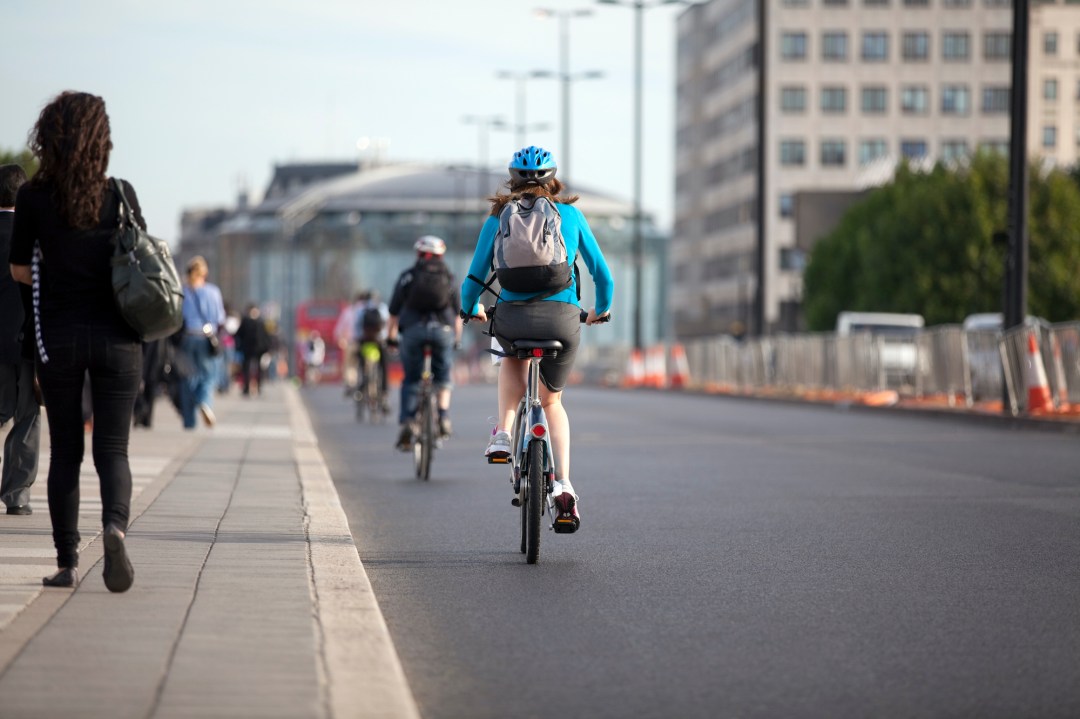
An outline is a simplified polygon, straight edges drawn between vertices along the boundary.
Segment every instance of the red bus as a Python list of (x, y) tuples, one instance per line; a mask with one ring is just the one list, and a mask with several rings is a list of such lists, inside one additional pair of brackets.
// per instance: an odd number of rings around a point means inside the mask
[[(347, 303), (339, 300), (312, 300), (298, 304), (295, 315), (295, 342), (292, 351), (297, 376), (304, 382), (325, 383), (338, 383), (342, 381), (343, 358), (340, 350), (333, 338), (333, 331), (338, 318)], [(323, 354), (321, 365), (309, 367), (308, 359), (312, 357), (310, 341), (316, 334), (322, 341)]]

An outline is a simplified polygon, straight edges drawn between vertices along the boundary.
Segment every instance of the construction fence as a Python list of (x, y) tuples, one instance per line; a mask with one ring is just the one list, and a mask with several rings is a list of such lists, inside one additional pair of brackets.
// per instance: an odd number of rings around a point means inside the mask
[(657, 345), (638, 351), (625, 347), (582, 345), (576, 365), (578, 382), (629, 387), (684, 388), (731, 394), (786, 396), (816, 400), (860, 402), (866, 404), (925, 404), (1009, 414), (1080, 415), (1080, 322), (1052, 324), (1030, 320), (1010, 330), (965, 330), (959, 325), (939, 325), (902, 336), (860, 333), (842, 337), (832, 333), (785, 334), (740, 341), (728, 336)]

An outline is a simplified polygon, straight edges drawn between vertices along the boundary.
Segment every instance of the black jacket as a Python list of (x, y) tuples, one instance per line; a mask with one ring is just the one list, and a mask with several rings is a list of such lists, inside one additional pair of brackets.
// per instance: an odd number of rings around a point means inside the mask
[(16, 364), (21, 359), (33, 359), (34, 354), (32, 312), (32, 294), (29, 286), (18, 283), (10, 276), (9, 259), (14, 213), (0, 211), (0, 274), (0, 364)]

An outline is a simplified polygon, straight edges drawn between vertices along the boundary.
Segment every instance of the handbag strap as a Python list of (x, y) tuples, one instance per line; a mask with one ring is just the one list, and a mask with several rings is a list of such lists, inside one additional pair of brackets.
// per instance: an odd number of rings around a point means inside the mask
[[(131, 227), (134, 223), (134, 211), (124, 192), (122, 182), (113, 176), (109, 181), (110, 186), (119, 197), (117, 226), (121, 230), (125, 230)], [(121, 243), (126, 234), (123, 232), (118, 232), (116, 236), (117, 243)], [(120, 248), (125, 252), (130, 252), (134, 250), (134, 247), (122, 247)]]

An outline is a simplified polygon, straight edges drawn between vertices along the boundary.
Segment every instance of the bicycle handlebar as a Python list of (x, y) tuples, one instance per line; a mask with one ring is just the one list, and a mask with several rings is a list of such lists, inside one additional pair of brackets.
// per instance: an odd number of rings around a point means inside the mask
[[(476, 319), (477, 315), (469, 315), (463, 310), (459, 310), (459, 316), (462, 320), (464, 324), (468, 324), (472, 319)], [(596, 319), (596, 323), (605, 323), (610, 321), (611, 317), (610, 311), (605, 315), (601, 316)], [(579, 321), (582, 323), (586, 323), (588, 319), (588, 311), (581, 309), (579, 317)], [(489, 315), (494, 310), (494, 306), (489, 306), (484, 309)]]

